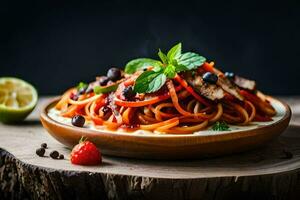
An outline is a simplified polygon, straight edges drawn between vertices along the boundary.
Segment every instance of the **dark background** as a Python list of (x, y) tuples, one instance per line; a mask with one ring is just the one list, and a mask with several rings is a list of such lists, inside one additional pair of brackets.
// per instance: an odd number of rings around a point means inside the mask
[(96, 75), (102, 75), (111, 66), (123, 67), (129, 60), (138, 57), (156, 57), (156, 52), (159, 47), (166, 50), (178, 42), (182, 42), (184, 51), (196, 51), (208, 59), (216, 62), (217, 66), (226, 71), (234, 71), (239, 74), (257, 80), (261, 90), (276, 95), (300, 95), (299, 59), (300, 51), (300, 19), (299, 4), (289, 1), (257, 3), (253, 1), (246, 3), (242, 1), (238, 2), (188, 1), (175, 2), (143, 1), (111, 1), (92, 3), (69, 3), (54, 0), (33, 2), (23, 1), (0, 1), (0, 76), (16, 76), (33, 83), (38, 89), (41, 94), (57, 94), (81, 81), (92, 81)]

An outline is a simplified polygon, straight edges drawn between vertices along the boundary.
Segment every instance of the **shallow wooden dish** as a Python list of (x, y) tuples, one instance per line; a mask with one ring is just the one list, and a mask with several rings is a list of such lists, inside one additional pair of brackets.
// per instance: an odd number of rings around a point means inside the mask
[(93, 130), (85, 128), (80, 128), (58, 122), (49, 117), (48, 112), (56, 103), (60, 99), (54, 99), (43, 108), (40, 118), (45, 129), (57, 140), (61, 143), (69, 147), (73, 147), (79, 141), (82, 136), (86, 137), (97, 145), (101, 149), (103, 154), (116, 156), (137, 158), (160, 159), (187, 159), (223, 155), (248, 150), (262, 145), (266, 142), (281, 134), (288, 126), (291, 116), (291, 111), (288, 105), (274, 98), (268, 98), (278, 113), (274, 122), (263, 124), (261, 123), (256, 125), (243, 127), (239, 130), (235, 130), (222, 132), (208, 131), (203, 131), (199, 134), (183, 135), (157, 135), (124, 133), (100, 130)]

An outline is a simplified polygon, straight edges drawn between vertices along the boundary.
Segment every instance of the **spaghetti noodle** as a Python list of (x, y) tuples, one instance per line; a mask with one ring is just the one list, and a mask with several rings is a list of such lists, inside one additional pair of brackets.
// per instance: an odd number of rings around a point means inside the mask
[[(165, 83), (158, 91), (151, 93), (135, 93), (129, 98), (124, 97), (122, 92), (129, 87), (133, 87), (137, 78), (143, 72), (139, 71), (133, 74), (127, 74), (122, 71), (122, 81), (118, 81), (118, 85), (116, 90), (96, 94), (95, 90), (89, 93), (80, 93), (79, 88), (74, 88), (67, 90), (57, 104), (55, 108), (60, 111), (60, 115), (64, 117), (71, 118), (76, 115), (80, 115), (84, 116), (86, 120), (93, 122), (96, 128), (101, 126), (111, 130), (124, 129), (129, 131), (138, 129), (169, 134), (190, 134), (208, 127), (219, 121), (237, 125), (247, 125), (254, 121), (270, 121), (276, 113), (274, 109), (260, 91), (258, 96), (257, 91), (244, 89), (236, 85), (219, 70), (215, 68), (213, 62), (209, 63), (205, 62), (204, 67), (200, 66), (196, 71), (196, 77), (185, 78), (189, 75), (185, 72), (178, 73), (172, 78), (168, 78)], [(209, 91), (211, 83), (204, 83), (199, 86), (188, 81), (204, 76), (202, 75), (207, 72), (213, 73), (220, 78), (224, 80), (220, 83), (216, 82), (214, 88), (218, 87), (222, 92), (223, 97), (212, 100), (209, 92), (214, 95), (214, 90)], [(221, 85), (230, 81), (235, 88), (234, 92), (227, 91), (228, 87)], [(89, 87), (94, 86), (99, 86), (98, 81), (91, 83)], [(78, 95), (78, 99), (71, 98)], [(238, 92), (238, 97), (233, 96)], [(111, 85), (116, 83), (110, 82)], [(146, 70), (151, 70), (151, 67)]]

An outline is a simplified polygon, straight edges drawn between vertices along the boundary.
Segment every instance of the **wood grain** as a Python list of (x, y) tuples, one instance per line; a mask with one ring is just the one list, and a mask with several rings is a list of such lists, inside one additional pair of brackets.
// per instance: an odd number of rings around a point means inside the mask
[[(12, 198), (17, 199), (87, 199), (169, 199), (230, 199), (234, 198), (253, 199), (300, 199), (300, 147), (300, 126), (299, 113), (300, 98), (296, 99), (287, 99), (293, 111), (292, 124), (279, 138), (269, 143), (263, 148), (239, 154), (229, 156), (198, 160), (170, 161), (137, 160), (104, 156), (104, 162), (103, 166), (84, 167), (70, 164), (69, 157), (70, 150), (61, 145), (48, 135), (39, 122), (38, 117), (40, 106), (45, 99), (41, 101), (38, 107), (26, 121), (17, 125), (0, 125), (0, 199)], [(65, 155), (66, 160), (54, 160), (48, 157), (41, 158), (35, 155), (35, 151), (42, 142), (47, 142), (49, 147), (46, 152), (47, 156), (51, 150), (57, 150)], [(290, 151), (294, 156), (290, 159), (281, 159), (284, 155), (283, 149)]]

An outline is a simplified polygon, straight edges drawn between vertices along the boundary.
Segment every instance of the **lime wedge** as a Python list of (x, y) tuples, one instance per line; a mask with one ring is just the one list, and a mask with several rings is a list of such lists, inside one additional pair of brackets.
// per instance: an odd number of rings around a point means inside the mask
[(21, 121), (25, 119), (32, 111), (37, 104), (38, 96), (36, 89), (30, 84), (20, 79), (11, 77), (2, 77), (0, 80), (0, 121), (7, 123), (11, 123)]

